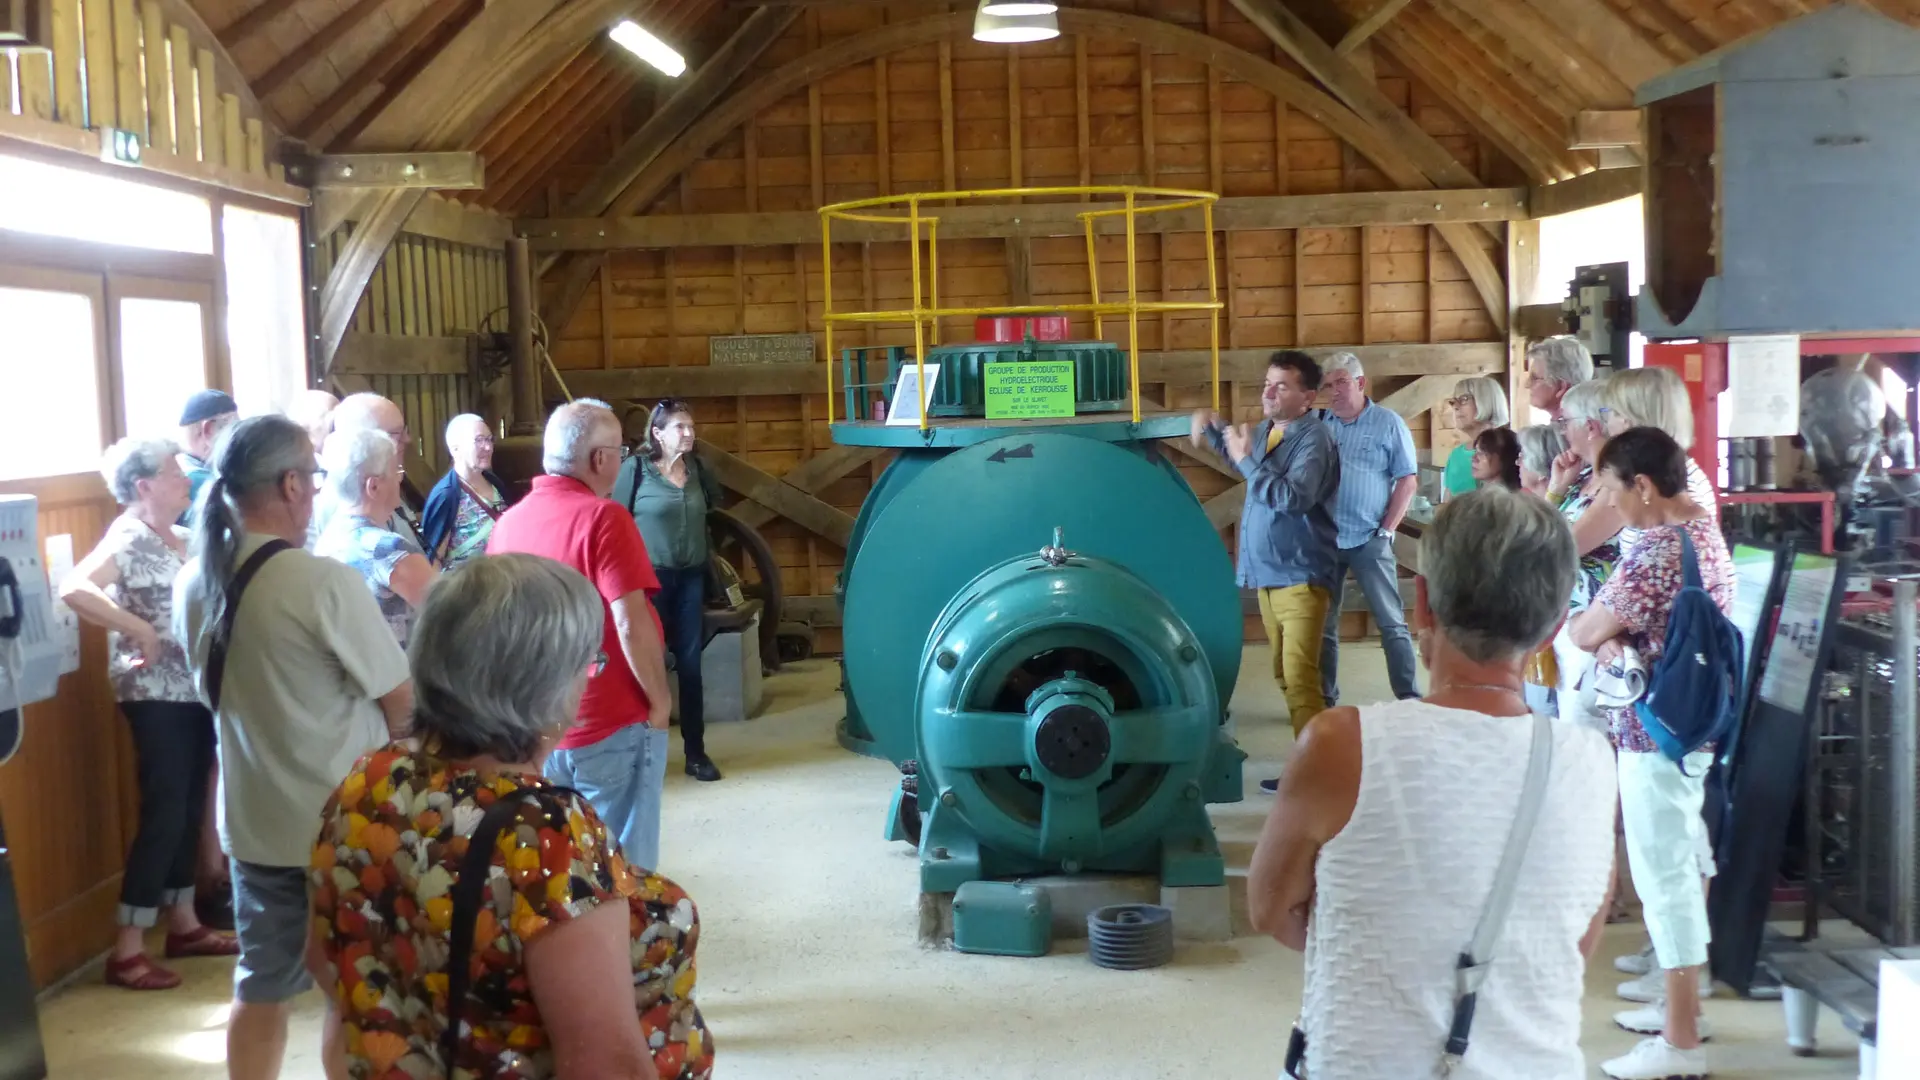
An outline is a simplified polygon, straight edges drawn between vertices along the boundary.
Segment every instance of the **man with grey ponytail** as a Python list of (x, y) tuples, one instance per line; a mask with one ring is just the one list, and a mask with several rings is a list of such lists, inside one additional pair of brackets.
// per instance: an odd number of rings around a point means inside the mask
[(267, 414), (235, 423), (214, 449), (211, 479), (195, 524), (190, 562), (175, 584), (175, 636), (185, 645), (200, 693), (215, 708), (222, 793), (219, 818), (222, 845), (232, 860), (240, 954), (227, 1036), (228, 1077), (239, 1080), (277, 1077), (285, 1050), (290, 1001), (311, 985), (304, 965), (308, 918), (305, 876), (321, 808), (361, 755), (401, 736), (412, 708), (412, 690), (406, 659), (357, 572), (302, 550), (313, 508), (315, 457), (308, 431), (285, 417)]

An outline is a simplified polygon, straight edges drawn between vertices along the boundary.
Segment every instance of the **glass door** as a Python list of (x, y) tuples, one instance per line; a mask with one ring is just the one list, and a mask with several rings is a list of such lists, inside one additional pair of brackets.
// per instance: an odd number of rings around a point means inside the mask
[(117, 378), (118, 435), (176, 436), (182, 407), (191, 394), (217, 384), (214, 368), (214, 302), (211, 284), (128, 277), (114, 273), (106, 279), (113, 318), (113, 340)]

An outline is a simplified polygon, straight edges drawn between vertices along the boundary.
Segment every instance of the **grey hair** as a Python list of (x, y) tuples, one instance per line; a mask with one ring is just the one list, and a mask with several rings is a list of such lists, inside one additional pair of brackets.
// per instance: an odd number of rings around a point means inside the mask
[(358, 429), (337, 433), (328, 439), (321, 464), (328, 488), (341, 505), (359, 504), (365, 495), (365, 481), (385, 475), (391, 469), (399, 451), (392, 437), (377, 429)]
[(542, 465), (545, 472), (551, 475), (575, 475), (585, 467), (593, 433), (598, 426), (606, 423), (620, 429), (619, 419), (606, 402), (590, 398), (579, 398), (556, 409), (551, 415), (544, 432)]
[(1672, 437), (1682, 450), (1691, 450), (1694, 440), (1694, 421), (1691, 402), (1685, 384), (1677, 374), (1668, 368), (1649, 366), (1618, 371), (1606, 380), (1604, 402), (1608, 409), (1623, 416), (1631, 427), (1647, 426), (1657, 428)]
[(103, 455), (101, 473), (110, 492), (121, 506), (130, 505), (138, 496), (137, 481), (155, 478), (164, 467), (166, 460), (179, 453), (179, 446), (171, 439), (126, 437), (112, 444)]
[(524, 763), (535, 757), (541, 738), (573, 723), (573, 684), (598, 653), (606, 609), (594, 586), (579, 572), (554, 560), (527, 554), (502, 554), (468, 560), (434, 584), (411, 632), (409, 645), (415, 700), (411, 734), (438, 756), (459, 759), (489, 754), (506, 763)]
[[(191, 553), (199, 564), (199, 573), (192, 578), (189, 596), (199, 596), (203, 634), (212, 632), (224, 622), (229, 588), (238, 569), (238, 553), (244, 533), (240, 508), (265, 493), (273, 491), (289, 473), (309, 474), (314, 470), (312, 442), (306, 429), (279, 413), (244, 418), (226, 429), (213, 451), (212, 464), (215, 475), (203, 486), (195, 509)], [(176, 606), (176, 617), (184, 609)]]
[(1606, 407), (1606, 385), (1609, 379), (1605, 376), (1577, 384), (1567, 391), (1561, 401), (1562, 418), (1570, 422), (1600, 422), (1603, 411)]
[(1543, 424), (1522, 428), (1516, 433), (1521, 450), (1521, 466), (1527, 470), (1543, 476), (1550, 474), (1551, 462), (1568, 448), (1565, 438), (1552, 425)]
[(469, 413), (462, 413), (452, 418), (447, 424), (444, 434), (444, 444), (450, 448), (456, 443), (456, 432), (461, 431), (465, 426), (477, 423), (484, 428), (486, 424), (485, 420), (477, 414)]
[(1526, 361), (1530, 368), (1537, 366), (1539, 377), (1569, 387), (1580, 385), (1594, 378), (1594, 367), (1590, 351), (1577, 339), (1566, 334), (1539, 340), (1527, 349)]
[(1356, 379), (1366, 377), (1360, 358), (1352, 352), (1340, 351), (1331, 354), (1321, 361), (1323, 378), (1334, 371), (1345, 371)]
[(1455, 387), (1455, 395), (1470, 395), (1474, 400), (1476, 421), (1496, 427), (1506, 426), (1509, 422), (1509, 412), (1506, 394), (1497, 381), (1485, 375), (1463, 379)]
[(1567, 611), (1579, 561), (1571, 529), (1559, 511), (1540, 498), (1491, 484), (1444, 503), (1422, 539), (1420, 557), (1430, 611), (1449, 641), (1472, 661), (1485, 663), (1527, 656), (1550, 638)]
[(378, 430), (379, 425), (373, 411), (381, 404), (392, 404), (391, 400), (370, 391), (352, 394), (341, 400), (332, 412), (333, 432), (344, 433), (359, 430)]

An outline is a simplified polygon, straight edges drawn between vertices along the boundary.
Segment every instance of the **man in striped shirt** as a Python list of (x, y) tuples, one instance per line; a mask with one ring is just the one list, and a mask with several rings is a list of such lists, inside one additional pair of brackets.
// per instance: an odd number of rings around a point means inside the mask
[(1381, 636), (1392, 690), (1398, 699), (1418, 698), (1416, 659), (1399, 588), (1392, 536), (1408, 510), (1416, 488), (1416, 463), (1411, 433), (1402, 417), (1368, 400), (1365, 375), (1359, 358), (1344, 351), (1327, 358), (1322, 385), (1329, 403), (1324, 418), (1339, 452), (1341, 467), (1332, 513), (1336, 531), (1335, 576), (1322, 643), (1321, 675), (1328, 708), (1338, 702), (1339, 616), (1346, 577), (1350, 571), (1363, 592)]

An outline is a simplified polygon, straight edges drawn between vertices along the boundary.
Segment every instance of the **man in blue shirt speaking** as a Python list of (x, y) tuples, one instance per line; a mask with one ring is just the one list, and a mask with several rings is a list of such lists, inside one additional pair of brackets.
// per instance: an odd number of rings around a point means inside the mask
[(1306, 353), (1291, 350), (1275, 353), (1269, 362), (1262, 391), (1263, 421), (1251, 428), (1227, 425), (1215, 414), (1203, 409), (1193, 417), (1193, 441), (1210, 446), (1245, 478), (1245, 500), (1240, 521), (1236, 575), (1239, 586), (1255, 591), (1270, 647), (1273, 673), (1286, 698), (1296, 735), (1323, 708), (1320, 643), (1334, 581), (1335, 529), (1330, 506), (1339, 482), (1340, 460), (1323, 420), (1311, 407), (1321, 383), (1320, 365)]
[(1411, 433), (1401, 416), (1372, 402), (1367, 395), (1367, 381), (1359, 358), (1343, 351), (1327, 358), (1322, 383), (1329, 404), (1323, 416), (1341, 459), (1340, 479), (1332, 505), (1337, 547), (1329, 617), (1323, 633), (1321, 667), (1324, 696), (1328, 708), (1338, 703), (1339, 616), (1345, 579), (1350, 571), (1360, 586), (1380, 632), (1392, 690), (1397, 699), (1419, 698), (1415, 655), (1399, 587), (1392, 536), (1408, 510), (1416, 488), (1416, 460)]

